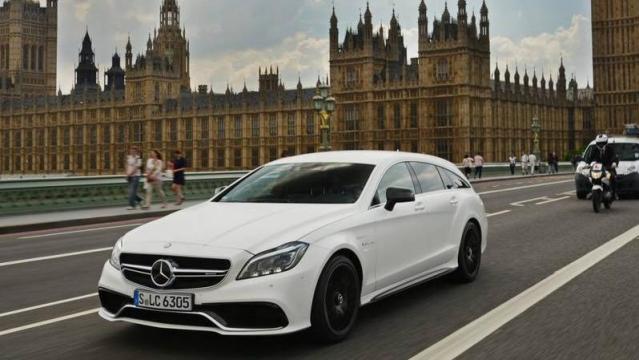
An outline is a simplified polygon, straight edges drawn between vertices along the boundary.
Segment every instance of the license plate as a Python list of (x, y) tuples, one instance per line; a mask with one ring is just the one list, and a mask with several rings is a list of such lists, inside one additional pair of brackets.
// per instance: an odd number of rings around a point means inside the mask
[(142, 290), (136, 290), (134, 294), (134, 305), (138, 307), (163, 310), (184, 311), (191, 311), (193, 304), (193, 294), (166, 294), (150, 292)]

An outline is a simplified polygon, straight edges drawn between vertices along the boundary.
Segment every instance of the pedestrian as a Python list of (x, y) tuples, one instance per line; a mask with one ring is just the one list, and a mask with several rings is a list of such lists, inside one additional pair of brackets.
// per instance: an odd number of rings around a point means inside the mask
[(511, 175), (512, 176), (516, 175), (515, 174), (516, 165), (517, 159), (514, 152), (512, 152), (508, 160), (509, 160), (509, 164)]
[(183, 203), (185, 198), (183, 194), (183, 188), (185, 184), (185, 171), (187, 166), (187, 162), (180, 150), (176, 150), (174, 160), (172, 161), (173, 165), (173, 177), (172, 190), (175, 194), (176, 198), (176, 205), (178, 206)]
[(125, 172), (127, 177), (128, 189), (128, 200), (129, 206), (128, 210), (135, 210), (142, 201), (138, 194), (138, 190), (141, 173), (140, 168), (141, 170), (142, 161), (138, 153), (138, 149), (135, 147), (131, 147), (129, 150), (129, 154), (127, 155), (126, 160)]
[(524, 153), (523, 153), (521, 157), (521, 162), (522, 176), (526, 176), (528, 174), (529, 158), (528, 154)]
[(548, 162), (547, 160), (548, 166), (547, 173), (550, 175), (552, 175), (554, 170), (553, 159), (553, 154), (554, 153), (550, 152), (548, 154)]
[(553, 161), (554, 172), (555, 174), (559, 173), (559, 167), (558, 162), (559, 164), (559, 158), (555, 151), (554, 153), (553, 151), (552, 155)]
[(477, 153), (474, 158), (475, 172), (475, 176), (473, 177), (481, 179), (482, 178), (482, 174), (484, 163), (484, 159), (481, 153)]
[(474, 161), (472, 157), (468, 154), (467, 153), (464, 157), (463, 162), (463, 172), (467, 179), (470, 179), (470, 176), (472, 172), (473, 162)]
[(537, 158), (535, 154), (532, 153), (528, 156), (529, 160), (529, 175), (533, 175), (535, 174), (535, 170), (537, 163)]
[(152, 197), (154, 191), (158, 194), (163, 204), (161, 208), (166, 208), (166, 197), (162, 187), (162, 175), (164, 166), (160, 152), (157, 150), (152, 150), (149, 155), (146, 165), (146, 180), (145, 184), (146, 196), (145, 203), (142, 209), (147, 210), (150, 208)]

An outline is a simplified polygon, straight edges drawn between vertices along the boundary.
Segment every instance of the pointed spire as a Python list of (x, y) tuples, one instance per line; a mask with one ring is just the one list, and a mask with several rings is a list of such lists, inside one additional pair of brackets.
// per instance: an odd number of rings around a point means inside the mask
[(333, 4), (332, 10), (332, 14), (330, 20), (331, 28), (336, 29), (337, 27), (338, 20), (335, 12), (335, 8)]
[(321, 84), (320, 75), (318, 75), (318, 77), (316, 85), (318, 88)]
[(481, 8), (481, 10), (480, 10), (482, 15), (488, 15), (488, 10), (487, 6), (485, 2), (485, 0), (483, 0)]
[(298, 74), (298, 78), (297, 89), (299, 91), (301, 91), (303, 87), (302, 86), (301, 80), (301, 76), (302, 75)]
[(364, 17), (365, 19), (366, 24), (371, 24), (372, 14), (370, 10), (369, 4), (368, 0), (366, 4), (366, 9)]
[(442, 22), (447, 23), (451, 22), (450, 21), (450, 13), (447, 6), (447, 2), (445, 2), (445, 7), (444, 11), (442, 15)]

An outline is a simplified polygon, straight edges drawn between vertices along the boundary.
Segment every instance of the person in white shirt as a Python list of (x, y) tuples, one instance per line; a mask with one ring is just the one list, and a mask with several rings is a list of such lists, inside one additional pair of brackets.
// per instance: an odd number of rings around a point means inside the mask
[(138, 150), (136, 147), (132, 147), (129, 151), (129, 154), (126, 159), (125, 174), (126, 172), (128, 187), (128, 196), (129, 210), (135, 210), (142, 200), (138, 195), (138, 190), (141, 172), (140, 170), (142, 163), (142, 161), (138, 154)]
[(481, 179), (482, 177), (482, 172), (484, 163), (484, 159), (481, 153), (477, 153), (474, 158), (475, 172), (475, 173), (474, 177), (477, 178)]
[(472, 157), (468, 154), (466, 154), (463, 160), (463, 165), (464, 175), (469, 179), (472, 172), (473, 163), (474, 161)]
[(511, 153), (511, 155), (508, 160), (511, 173), (512, 176), (516, 175), (515, 174), (516, 165), (517, 159), (514, 153)]
[(528, 155), (529, 154), (523, 153), (521, 157), (521, 161), (522, 175), (525, 176), (528, 174), (529, 159)]
[(528, 157), (529, 157), (529, 162), (530, 170), (529, 174), (532, 175), (536, 174), (535, 173), (535, 169), (537, 164), (537, 158), (535, 154), (531, 153)]
[(161, 208), (166, 208), (167, 204), (165, 194), (162, 188), (162, 175), (164, 167), (161, 155), (158, 150), (152, 150), (146, 164), (146, 180), (145, 184), (146, 196), (145, 203), (142, 209), (146, 210), (150, 208), (152, 197), (154, 191), (158, 194), (163, 204)]

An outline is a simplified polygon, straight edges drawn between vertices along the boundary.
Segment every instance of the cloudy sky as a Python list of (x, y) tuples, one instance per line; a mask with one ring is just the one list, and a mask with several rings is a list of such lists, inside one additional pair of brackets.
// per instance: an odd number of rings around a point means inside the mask
[[(286, 87), (294, 87), (300, 75), (305, 86), (313, 85), (319, 74), (325, 75), (328, 71), (328, 24), (332, 0), (180, 0), (181, 20), (191, 44), (192, 60), (192, 88), (201, 83), (212, 85), (215, 91), (222, 91), (228, 82), (237, 90), (241, 89), (245, 80), (250, 89), (256, 89), (258, 66), (279, 65)], [(563, 55), (568, 74), (574, 73), (581, 85), (592, 79), (590, 14), (590, 0), (486, 0), (490, 11), (492, 62), (498, 61), (502, 69), (507, 63), (514, 67), (542, 70), (556, 78), (559, 59)], [(123, 52), (127, 36), (131, 36), (134, 52), (143, 50), (149, 33), (158, 25), (161, 0), (60, 0), (58, 82), (64, 93), (72, 87), (73, 72), (82, 38), (87, 27), (92, 37), (98, 63), (102, 71), (106, 68), (115, 49)], [(388, 24), (394, 5), (404, 34), (410, 57), (417, 55), (417, 8), (420, 0), (370, 0), (374, 24)], [(334, 0), (342, 39), (346, 27), (356, 27), (360, 10), (365, 8), (366, 0)], [(444, 7), (444, 0), (427, 0), (430, 23), (435, 16), (440, 18)], [(480, 9), (482, 0), (467, 0), (469, 12)], [(450, 0), (451, 14), (456, 15), (456, 0)]]

